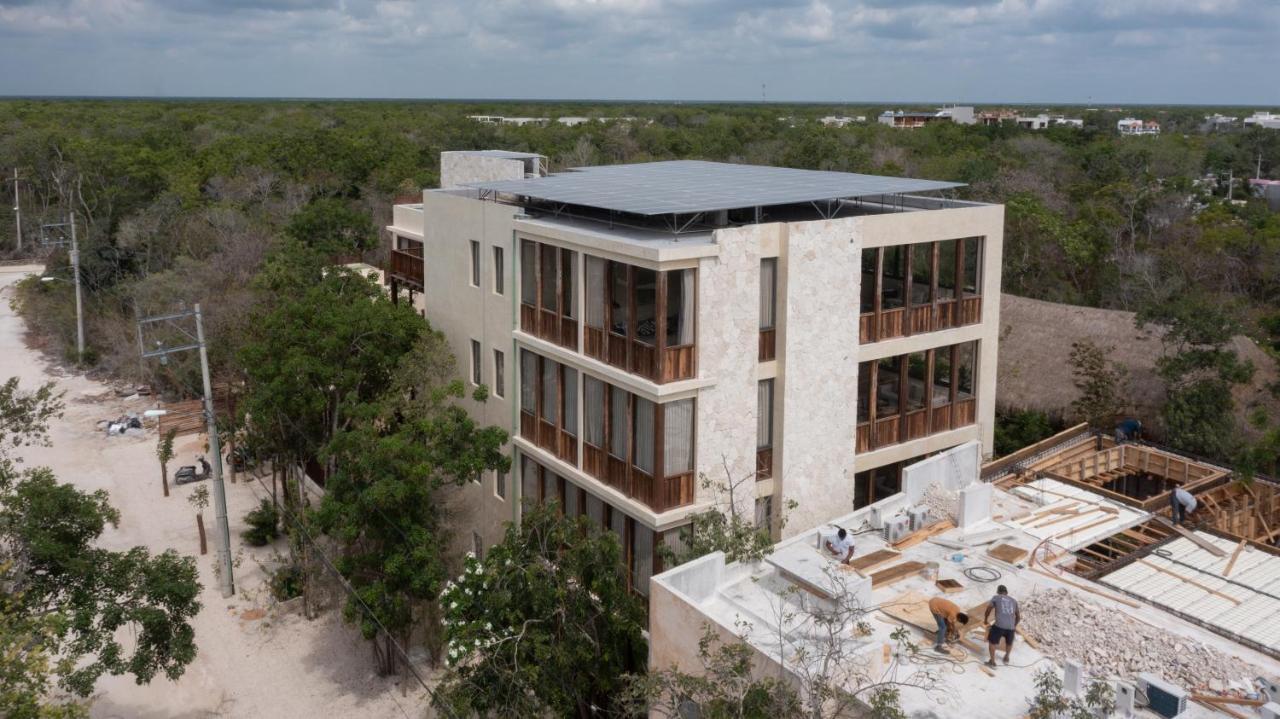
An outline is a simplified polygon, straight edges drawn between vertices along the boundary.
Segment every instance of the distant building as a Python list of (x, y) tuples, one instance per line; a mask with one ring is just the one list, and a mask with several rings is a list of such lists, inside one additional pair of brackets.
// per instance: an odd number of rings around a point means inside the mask
[(901, 129), (913, 129), (937, 122), (951, 122), (968, 125), (976, 124), (978, 121), (972, 106), (953, 106), (941, 108), (933, 112), (909, 112), (900, 110), (894, 111), (886, 110), (878, 117), (878, 121), (882, 124)]
[(1247, 117), (1243, 120), (1244, 127), (1258, 127), (1268, 129), (1280, 129), (1280, 114), (1268, 112), (1255, 112), (1253, 116)]
[(866, 122), (866, 116), (825, 116), (818, 121), (825, 126), (841, 128), (849, 124)]
[(1083, 120), (1074, 118), (1066, 118), (1060, 115), (1052, 116), (1045, 113), (1041, 113), (1034, 116), (1023, 116), (1012, 110), (1002, 109), (981, 112), (977, 116), (977, 122), (987, 126), (995, 126), (1003, 124), (1009, 124), (1032, 130), (1042, 130), (1054, 125), (1064, 125), (1076, 127), (1083, 127)]
[(1065, 126), (1077, 128), (1083, 128), (1084, 124), (1083, 119), (1079, 118), (1069, 118), (1059, 115), (1051, 118), (1051, 124), (1055, 126)]
[(510, 117), (495, 115), (471, 115), (467, 117), (482, 124), (493, 125), (507, 125), (522, 126), (531, 124), (544, 125), (550, 121), (550, 118), (544, 117)]
[(999, 110), (989, 110), (983, 111), (977, 115), (977, 122), (985, 126), (997, 126), (1004, 123), (1014, 123), (1018, 118), (1017, 114), (1014, 110), (1003, 109)]
[(1208, 129), (1216, 129), (1222, 126), (1229, 126), (1235, 124), (1239, 119), (1234, 116), (1226, 116), (1216, 112), (1215, 114), (1204, 116), (1205, 123)]
[(1043, 113), (1038, 115), (1029, 117), (1020, 116), (1015, 119), (1017, 125), (1025, 129), (1038, 130), (1046, 129), (1050, 124), (1051, 121), (1048, 115)]
[(1280, 212), (1280, 180), (1260, 179), (1249, 179), (1248, 182), (1255, 196), (1260, 197), (1266, 200), (1270, 209), (1273, 211)]
[(1133, 118), (1125, 118), (1117, 122), (1117, 129), (1121, 135), (1157, 135), (1161, 132), (1159, 123), (1153, 120), (1141, 120)]

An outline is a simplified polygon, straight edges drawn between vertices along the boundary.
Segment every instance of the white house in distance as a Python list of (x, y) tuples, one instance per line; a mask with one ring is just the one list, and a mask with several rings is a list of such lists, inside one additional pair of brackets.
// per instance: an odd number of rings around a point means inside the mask
[(411, 300), (447, 338), (470, 383), (490, 387), (488, 402), (470, 406), (478, 420), (510, 429), (514, 477), (490, 474), (467, 490), (477, 551), (499, 538), (503, 520), (519, 520), (522, 501), (557, 501), (566, 512), (586, 515), (619, 533), (634, 589), (647, 594), (649, 576), (662, 569), (656, 546), (676, 539), (691, 515), (719, 499), (697, 479), (736, 480), (739, 509), (767, 521), (794, 500), (783, 535), (798, 533), (899, 491), (905, 463), (974, 440), (989, 453), (993, 438), (1003, 207), (938, 197), (956, 183), (696, 161), (678, 161), (592, 167), (544, 175), (545, 158), (521, 152), (444, 152), (440, 189), (424, 190), (422, 202), (394, 206), (388, 279), (394, 297)]
[(901, 129), (914, 129), (936, 122), (951, 122), (968, 125), (976, 124), (978, 122), (973, 106), (951, 106), (940, 108), (932, 112), (914, 112), (898, 110), (894, 111), (886, 110), (878, 116), (878, 123)]
[(1251, 127), (1258, 127), (1268, 129), (1280, 129), (1280, 114), (1268, 112), (1258, 111), (1251, 116), (1244, 118), (1243, 123), (1246, 128)]
[(1161, 132), (1159, 123), (1153, 120), (1142, 120), (1134, 118), (1125, 118), (1117, 121), (1117, 129), (1121, 135), (1157, 135)]

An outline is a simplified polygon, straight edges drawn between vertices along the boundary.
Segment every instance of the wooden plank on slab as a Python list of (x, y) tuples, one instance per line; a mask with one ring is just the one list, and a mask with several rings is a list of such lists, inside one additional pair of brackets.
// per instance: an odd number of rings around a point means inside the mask
[(918, 573), (925, 568), (925, 563), (916, 561), (907, 561), (889, 567), (871, 575), (873, 589), (884, 587)]
[(1155, 570), (1169, 575), (1209, 593), (1220, 597), (1239, 605), (1243, 601), (1218, 591), (1199, 582), (1193, 579), (1156, 564), (1144, 558), (1139, 558), (1136, 561)]
[(1233, 569), (1235, 564), (1243, 549), (1247, 544), (1247, 540), (1241, 540), (1237, 545), (1230, 558), (1224, 570), (1222, 575), (1224, 578), (1229, 576)]
[(1207, 540), (1201, 537), (1196, 533), (1183, 528), (1162, 517), (1155, 517), (1159, 522), (1196, 544), (1201, 548), (1213, 555), (1222, 558), (1227, 556), (1226, 552)]
[(991, 556), (1010, 564), (1015, 564), (1028, 554), (1027, 550), (1021, 548), (1010, 544), (1001, 543), (990, 548), (986, 551)]
[(888, 549), (880, 549), (865, 555), (853, 558), (847, 566), (860, 572), (867, 570), (871, 568), (895, 559), (901, 556), (899, 552)]

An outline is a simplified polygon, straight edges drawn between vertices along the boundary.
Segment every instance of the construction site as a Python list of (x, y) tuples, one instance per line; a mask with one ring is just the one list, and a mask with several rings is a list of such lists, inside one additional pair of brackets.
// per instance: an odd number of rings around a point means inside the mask
[[(803, 695), (821, 668), (855, 705), (866, 687), (886, 682), (897, 684), (906, 716), (940, 719), (1027, 717), (1037, 693), (1037, 675), (1049, 670), (1062, 681), (1062, 697), (1084, 699), (1091, 687), (1108, 686), (1114, 697), (1110, 714), (1093, 708), (1093, 716), (1277, 718), (1280, 708), (1280, 486), (1267, 477), (1240, 478), (1227, 468), (1141, 443), (1118, 443), (1081, 425), (984, 466), (976, 442), (943, 452), (904, 468), (901, 492), (779, 544), (758, 563), (726, 563), (722, 554), (712, 554), (654, 577), (650, 664), (696, 668), (700, 627), (712, 626), (726, 642), (740, 637), (755, 650), (757, 672), (776, 675), (780, 669)], [(1020, 619), (1009, 662), (989, 665), (985, 614), (999, 585), (1019, 603)], [(931, 650), (938, 624), (927, 603), (943, 596), (970, 616), (957, 641), (942, 651)], [(823, 546), (840, 528), (852, 536), (855, 550), (846, 564)], [(1180, 488), (1195, 497), (1196, 510), (1174, 523), (1171, 494)], [(903, 644), (904, 627), (914, 648)]]

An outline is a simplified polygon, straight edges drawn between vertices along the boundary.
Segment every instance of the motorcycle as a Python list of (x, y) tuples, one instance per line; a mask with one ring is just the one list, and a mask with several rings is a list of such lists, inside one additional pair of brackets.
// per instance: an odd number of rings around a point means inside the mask
[(179, 467), (174, 476), (174, 481), (176, 485), (201, 481), (207, 479), (211, 473), (211, 466), (203, 456), (199, 456), (197, 460), (201, 466), (199, 472), (194, 465), (188, 465)]

